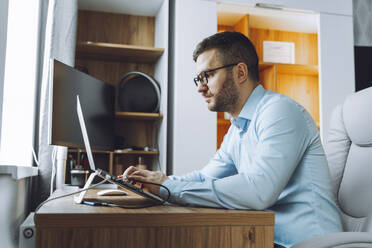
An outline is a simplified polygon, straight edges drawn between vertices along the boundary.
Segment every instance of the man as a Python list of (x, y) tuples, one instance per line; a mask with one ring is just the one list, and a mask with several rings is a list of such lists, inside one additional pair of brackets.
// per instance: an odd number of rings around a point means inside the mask
[[(196, 62), (197, 76), (194, 80), (199, 92), (203, 95), (210, 111), (228, 112), (232, 117), (232, 124), (216, 154), (202, 170), (193, 172), (181, 177), (167, 176), (160, 172), (140, 170), (133, 167), (128, 168), (124, 174), (130, 180), (138, 180), (162, 184), (170, 190), (171, 194), (170, 202), (186, 205), (216, 207), (232, 209), (244, 209), (267, 210), (275, 212), (274, 239), (277, 247), (289, 247), (312, 236), (341, 231), (340, 216), (332, 194), (329, 171), (317, 128), (311, 117), (303, 107), (287, 97), (270, 91), (265, 91), (259, 83), (258, 58), (254, 47), (248, 38), (238, 32), (224, 32), (210, 36), (198, 44), (193, 56)], [(149, 190), (164, 198), (168, 195), (164, 189), (149, 185)]]

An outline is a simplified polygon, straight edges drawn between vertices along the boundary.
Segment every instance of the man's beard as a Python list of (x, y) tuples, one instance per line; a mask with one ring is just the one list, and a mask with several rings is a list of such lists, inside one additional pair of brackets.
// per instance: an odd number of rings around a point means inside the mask
[(228, 72), (225, 80), (222, 85), (222, 86), (219, 91), (215, 94), (214, 99), (215, 97), (214, 105), (210, 106), (209, 105), (209, 110), (217, 112), (232, 112), (232, 111), (235, 107), (237, 103), (239, 96), (238, 88), (236, 86), (233, 79), (232, 72), (230, 72), (232, 71)]

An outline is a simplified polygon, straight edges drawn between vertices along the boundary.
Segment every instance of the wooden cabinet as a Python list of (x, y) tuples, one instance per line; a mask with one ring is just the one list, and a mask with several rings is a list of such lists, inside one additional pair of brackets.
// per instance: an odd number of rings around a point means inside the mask
[[(117, 93), (115, 99), (115, 135), (120, 144), (114, 151), (93, 151), (96, 167), (104, 169), (114, 174), (121, 173), (130, 165), (136, 165), (140, 156), (149, 169), (155, 169), (166, 170), (167, 103), (168, 45), (168, 1), (158, 1), (158, 6), (152, 5), (157, 9), (152, 11), (153, 15), (143, 16), (139, 7), (133, 2), (128, 1), (121, 3), (130, 9), (131, 13), (115, 13), (103, 12), (99, 9), (91, 10), (79, 9), (78, 16), (76, 55), (75, 67), (93, 76), (102, 80), (116, 88), (121, 79), (127, 72), (136, 71), (145, 73), (153, 77), (160, 86), (161, 94), (160, 113), (146, 113), (120, 112), (117, 103)], [(69, 153), (81, 164), (85, 163), (79, 160), (86, 151), (70, 149)], [(147, 148), (144, 150), (137, 150), (140, 148)]]
[[(260, 82), (265, 89), (277, 92), (288, 96), (303, 106), (310, 114), (319, 127), (319, 106), (318, 53), (318, 38), (317, 33), (311, 33), (287, 31), (270, 29), (269, 27), (265, 28), (250, 27), (250, 14), (240, 14), (243, 16), (232, 25), (223, 24), (224, 20), (220, 20), (218, 27), (219, 31), (233, 30), (241, 32), (250, 38), (256, 49), (259, 59)], [(268, 41), (289, 42), (294, 43), (295, 64), (271, 63), (263, 62), (263, 41)], [(225, 134), (230, 126), (230, 122), (222, 118), (223, 114), (219, 113), (217, 117), (217, 148), (219, 148)]]

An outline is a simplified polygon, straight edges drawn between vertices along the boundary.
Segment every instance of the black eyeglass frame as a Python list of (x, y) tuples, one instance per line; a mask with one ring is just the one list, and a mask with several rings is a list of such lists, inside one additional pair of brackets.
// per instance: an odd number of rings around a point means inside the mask
[[(199, 81), (202, 86), (203, 84), (203, 86), (208, 84), (208, 73), (219, 70), (225, 68), (229, 67), (234, 66), (240, 63), (241, 62), (239, 62), (235, 63), (229, 64), (212, 69), (207, 70), (200, 73), (194, 78), (194, 82), (197, 88), (198, 87), (198, 83)], [(203, 82), (203, 78), (202, 78), (203, 76), (206, 80), (206, 83)]]

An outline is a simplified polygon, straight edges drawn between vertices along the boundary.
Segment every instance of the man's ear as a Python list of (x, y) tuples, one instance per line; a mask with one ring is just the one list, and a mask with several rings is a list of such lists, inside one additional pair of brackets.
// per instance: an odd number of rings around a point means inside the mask
[(249, 74), (248, 68), (246, 64), (241, 62), (236, 65), (236, 71), (237, 79), (238, 83), (242, 83), (246, 81), (248, 77), (248, 72)]

